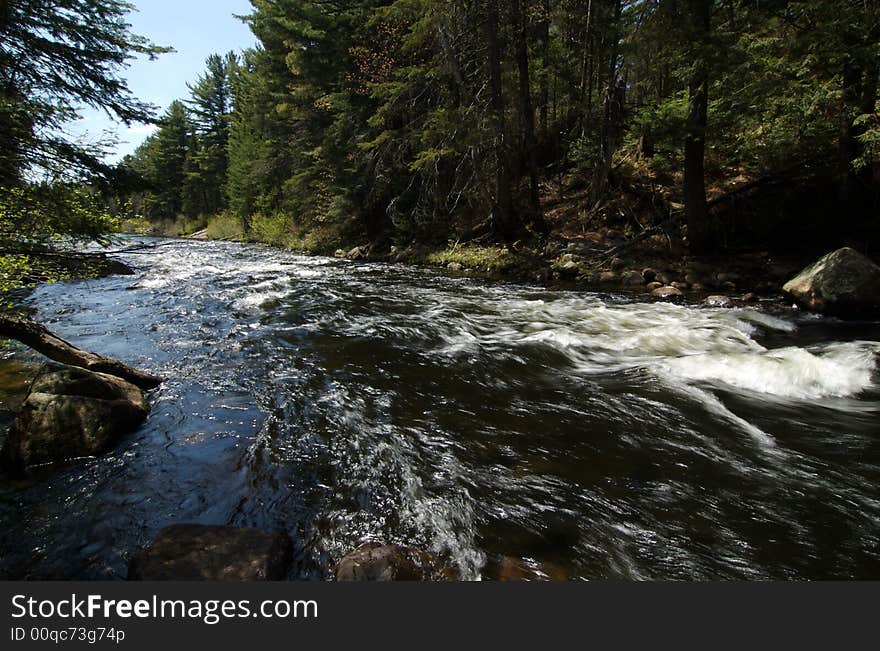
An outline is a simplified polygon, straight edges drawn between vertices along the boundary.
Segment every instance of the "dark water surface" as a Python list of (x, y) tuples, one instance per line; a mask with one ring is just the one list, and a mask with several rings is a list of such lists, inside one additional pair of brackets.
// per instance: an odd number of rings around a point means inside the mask
[(511, 558), (556, 577), (649, 579), (880, 578), (880, 396), (878, 324), (848, 324), (795, 314), (781, 318), (753, 311), (704, 309), (447, 277), (426, 270), (297, 256), (251, 245), (181, 241), (129, 259), (139, 275), (41, 287), (30, 299), (39, 320), (83, 348), (99, 351), (169, 378), (150, 398), (152, 413), (145, 425), (101, 458), (80, 460), (25, 482), (0, 481), (0, 576), (8, 578), (124, 578), (128, 557), (167, 524), (189, 522), (242, 525), (287, 531), (297, 544), (293, 578), (326, 578), (333, 560), (366, 540), (398, 542), (434, 550), (467, 579), (494, 578)]

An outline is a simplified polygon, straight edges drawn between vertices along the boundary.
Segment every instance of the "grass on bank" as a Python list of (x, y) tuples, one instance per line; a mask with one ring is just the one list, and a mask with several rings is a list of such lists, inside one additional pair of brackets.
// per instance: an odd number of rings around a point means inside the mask
[(517, 264), (517, 258), (508, 248), (504, 247), (473, 245), (455, 245), (444, 250), (429, 253), (425, 258), (425, 262), (430, 265), (447, 267), (451, 264), (457, 264), (463, 269), (469, 269), (484, 272), (502, 274), (512, 270)]
[[(186, 237), (202, 230), (209, 240), (244, 241), (266, 244), (304, 253), (319, 255), (331, 255), (338, 250), (348, 251), (363, 243), (363, 236), (358, 236), (350, 224), (334, 222), (317, 223), (309, 227), (298, 224), (289, 216), (258, 213), (252, 216), (247, 223), (227, 212), (207, 218), (190, 219), (182, 216), (173, 221), (151, 223), (144, 219), (128, 219), (122, 222), (121, 232), (168, 237)], [(504, 245), (450, 244), (440, 251), (417, 247), (404, 256), (409, 262), (447, 268), (456, 268), (490, 274), (507, 275), (524, 266), (523, 258)]]

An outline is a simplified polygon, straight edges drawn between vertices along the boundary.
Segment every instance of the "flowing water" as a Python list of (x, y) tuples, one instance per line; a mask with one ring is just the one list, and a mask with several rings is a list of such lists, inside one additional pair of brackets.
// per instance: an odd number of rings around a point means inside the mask
[(880, 578), (880, 324), (849, 324), (809, 316), (686, 307), (620, 297), (454, 278), (421, 269), (296, 256), (258, 246), (175, 241), (148, 255), (129, 255), (138, 275), (40, 287), (29, 300), (39, 320), (83, 348), (95, 350), (169, 378), (150, 398), (152, 412), (146, 423), (103, 457), (78, 460), (23, 481), (0, 480), (0, 575), (9, 578), (124, 578), (128, 556), (173, 522), (230, 524), (288, 531), (298, 550), (290, 578), (327, 578), (335, 560), (364, 541), (398, 542), (432, 550), (465, 579), (495, 578), (516, 564), (559, 579)]

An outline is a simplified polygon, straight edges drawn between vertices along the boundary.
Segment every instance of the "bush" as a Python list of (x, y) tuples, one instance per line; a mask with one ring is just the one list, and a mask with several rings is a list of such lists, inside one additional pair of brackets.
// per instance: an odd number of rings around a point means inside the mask
[(289, 242), (294, 231), (294, 224), (292, 219), (286, 215), (277, 213), (273, 215), (268, 215), (264, 213), (255, 213), (250, 220), (248, 236), (254, 241), (279, 246), (285, 246)]
[(221, 240), (242, 241), (245, 237), (244, 225), (240, 219), (232, 215), (226, 213), (222, 213), (209, 219), (206, 230), (206, 234), (209, 239)]

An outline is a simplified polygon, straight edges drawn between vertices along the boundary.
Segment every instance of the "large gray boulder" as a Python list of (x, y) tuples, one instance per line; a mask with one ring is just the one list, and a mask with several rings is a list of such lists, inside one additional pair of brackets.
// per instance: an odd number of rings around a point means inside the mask
[(129, 563), (128, 580), (149, 581), (183, 580), (188, 581), (278, 581), (286, 578), (293, 554), (293, 543), (286, 534), (261, 531), (257, 529), (214, 525), (181, 524), (167, 527), (161, 530), (152, 545), (132, 556)]
[(337, 564), (335, 573), (336, 581), (423, 581), (440, 580), (446, 577), (433, 556), (425, 551), (400, 545), (389, 545), (377, 543), (367, 543), (346, 555)]
[(110, 448), (118, 437), (135, 430), (148, 415), (149, 409), (142, 391), (131, 383), (116, 377), (73, 367), (64, 367), (39, 377), (32, 383), (30, 390), (11, 426), (0, 455), (0, 460), (8, 470), (20, 472), (31, 466), (98, 454)]
[(868, 258), (851, 248), (846, 247), (830, 253), (805, 269), (784, 285), (783, 291), (794, 299), (798, 305), (805, 309), (826, 314), (847, 317), (876, 316), (880, 313), (880, 268)]

